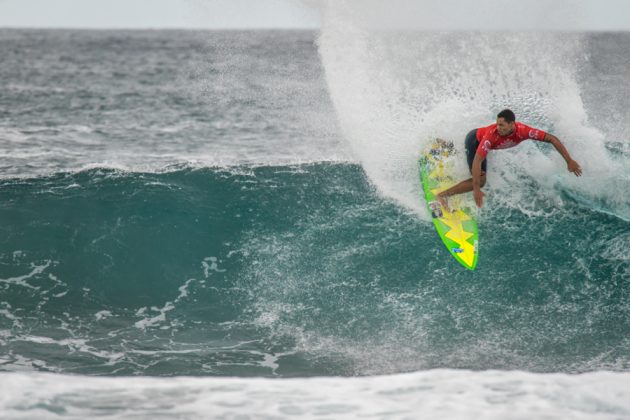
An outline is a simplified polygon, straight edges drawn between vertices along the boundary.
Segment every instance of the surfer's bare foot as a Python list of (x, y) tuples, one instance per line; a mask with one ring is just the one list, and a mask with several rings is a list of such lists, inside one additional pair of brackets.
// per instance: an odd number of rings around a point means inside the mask
[(448, 204), (448, 200), (446, 196), (438, 195), (437, 198), (439, 202), (441, 205), (445, 210), (450, 212), (450, 209)]

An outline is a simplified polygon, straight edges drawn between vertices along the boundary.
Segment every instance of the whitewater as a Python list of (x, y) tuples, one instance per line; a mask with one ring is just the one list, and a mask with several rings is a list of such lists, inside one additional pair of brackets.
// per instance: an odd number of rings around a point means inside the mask
[[(9, 419), (104, 418), (511, 418), (630, 419), (630, 166), (630, 124), (625, 118), (629, 104), (630, 35), (623, 33), (513, 31), (435, 26), (444, 10), (429, 8), (420, 29), (410, 12), (387, 20), (377, 2), (308, 2), (322, 12), (322, 31), (142, 31), (0, 30), (0, 390), (0, 417)], [(551, 146), (529, 142), (490, 155), (486, 205), (479, 211), (480, 259), (475, 273), (461, 269), (439, 242), (421, 197), (417, 161), (421, 149), (435, 136), (452, 139), (461, 153), (468, 130), (492, 123), (498, 110), (513, 108), (518, 120), (556, 134), (584, 169), (584, 177), (574, 178)], [(548, 12), (552, 22), (571, 7), (569, 1)], [(465, 177), (468, 169), (463, 160), (456, 169)]]

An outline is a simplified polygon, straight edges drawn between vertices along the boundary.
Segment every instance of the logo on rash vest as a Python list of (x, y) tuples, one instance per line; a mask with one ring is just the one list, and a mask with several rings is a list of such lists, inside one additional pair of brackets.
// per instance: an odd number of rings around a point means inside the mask
[(537, 139), (538, 138), (539, 132), (538, 130), (530, 130), (529, 133), (529, 138), (533, 139)]
[(497, 149), (504, 149), (513, 147), (519, 144), (511, 140), (507, 140), (501, 143), (496, 146)]
[(485, 153), (488, 153), (490, 149), (491, 145), (491, 142), (489, 140), (485, 140), (482, 146), (482, 150), (483, 149)]

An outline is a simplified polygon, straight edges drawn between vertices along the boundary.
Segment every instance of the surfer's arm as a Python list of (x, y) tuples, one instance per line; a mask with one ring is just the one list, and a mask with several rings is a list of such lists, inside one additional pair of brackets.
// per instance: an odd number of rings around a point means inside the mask
[(473, 161), (472, 168), (472, 173), (473, 195), (476, 203), (478, 207), (482, 207), (483, 203), (483, 198), (485, 194), (481, 191), (482, 183), (482, 163), (485, 158), (486, 157), (482, 157), (480, 153), (476, 153)]
[(572, 158), (566, 148), (558, 138), (552, 134), (546, 133), (543, 141), (552, 144), (558, 152), (565, 160), (567, 164), (567, 169), (571, 172), (577, 176), (581, 176), (582, 172), (580, 165), (574, 160)]

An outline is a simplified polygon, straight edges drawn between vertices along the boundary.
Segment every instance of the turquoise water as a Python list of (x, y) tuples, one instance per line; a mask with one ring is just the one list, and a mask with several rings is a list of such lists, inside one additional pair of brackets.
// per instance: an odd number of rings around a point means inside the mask
[(480, 217), (482, 251), (478, 268), (473, 274), (461, 269), (440, 244), (432, 225), (378, 195), (358, 165), (332, 163), (283, 166), (185, 169), (159, 174), (95, 170), (37, 178), (4, 180), (0, 183), (2, 228), (1, 263), (3, 367), (8, 370), (27, 359), (42, 371), (105, 375), (189, 375), (286, 376), (391, 373), (441, 367), (482, 370), (515, 368), (539, 372), (579, 372), (605, 368), (628, 369), (630, 345), (625, 333), (630, 327), (628, 265), (623, 245), (630, 237), (627, 221), (569, 202), (561, 213), (531, 216), (501, 208)]

